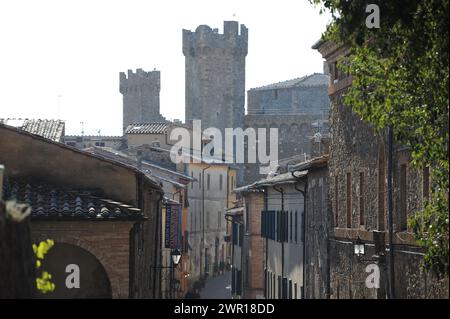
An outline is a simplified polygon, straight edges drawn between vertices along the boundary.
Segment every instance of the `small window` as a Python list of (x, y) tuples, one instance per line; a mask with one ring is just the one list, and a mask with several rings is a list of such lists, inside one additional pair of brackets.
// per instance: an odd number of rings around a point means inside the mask
[(407, 228), (407, 165), (403, 163), (400, 167), (400, 202), (399, 213), (400, 211), (399, 222), (400, 230), (404, 232)]
[(298, 243), (298, 213), (299, 212), (295, 211), (295, 220), (294, 224), (295, 232), (295, 242)]
[(243, 226), (242, 224), (239, 224), (239, 247), (242, 247), (243, 243), (243, 237), (244, 233)]
[(272, 299), (276, 299), (276, 277), (274, 273), (272, 276)]
[(207, 175), (207, 190), (210, 190), (210, 186), (211, 178), (209, 172)]
[(278, 298), (276, 299), (281, 299), (282, 297), (282, 280), (281, 276), (278, 276), (278, 283), (277, 281), (278, 288), (278, 292), (277, 296)]
[(293, 212), (291, 211), (288, 213), (290, 214), (289, 229), (289, 239), (291, 243), (293, 239), (293, 226), (292, 228), (293, 224)]
[(288, 299), (292, 299), (293, 297), (293, 293), (292, 288), (293, 290), (292, 280), (289, 280), (288, 296)]
[(223, 176), (221, 173), (219, 176), (219, 190), (222, 191), (223, 187)]
[[(191, 181), (191, 188), (192, 190), (194, 186), (194, 182), (192, 181)], [(194, 174), (192, 170), (191, 172), (191, 178), (193, 179), (194, 178)]]
[(274, 99), (277, 100), (278, 98), (278, 90), (276, 89), (272, 92), (274, 92)]
[(333, 81), (335, 82), (337, 81), (339, 77), (338, 70), (338, 63), (336, 60), (333, 64), (332, 73)]
[(202, 187), (202, 174), (203, 173), (199, 172), (199, 189), (203, 188)]

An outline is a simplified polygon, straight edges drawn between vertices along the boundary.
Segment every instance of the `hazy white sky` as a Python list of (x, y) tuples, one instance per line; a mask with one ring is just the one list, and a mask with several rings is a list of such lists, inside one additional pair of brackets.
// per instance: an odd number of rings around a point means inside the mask
[(131, 69), (142, 68), (147, 71), (155, 68), (161, 71), (161, 113), (168, 119), (184, 119), (184, 57), (182, 53), (182, 29), (195, 30), (198, 25), (206, 24), (223, 32), (223, 20), (236, 20), (249, 27), (249, 51), (246, 62), (246, 89), (323, 71), (323, 63), (319, 53), (310, 48), (319, 39), (329, 20), (329, 15), (320, 15), (318, 10), (306, 0), (188, 0), (162, 0), (158, 1), (116, 0), (16, 0), (0, 2), (0, 117), (45, 118), (60, 118), (66, 120), (66, 134), (80, 134), (83, 120), (86, 134), (96, 134), (100, 128), (102, 135), (120, 135), (122, 126), (122, 97), (119, 91), (119, 72)]

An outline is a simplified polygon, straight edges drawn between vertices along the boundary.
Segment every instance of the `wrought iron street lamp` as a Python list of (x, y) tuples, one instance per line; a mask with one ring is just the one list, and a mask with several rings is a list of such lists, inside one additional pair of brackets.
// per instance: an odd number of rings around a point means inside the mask
[(174, 267), (176, 267), (179, 263), (182, 255), (179, 249), (176, 249), (171, 252), (171, 256)]
[(360, 237), (358, 237), (354, 244), (354, 254), (358, 257), (359, 257), (365, 254), (365, 246)]
[(175, 292), (179, 290), (180, 285), (180, 281), (179, 280), (175, 280), (175, 275), (174, 271), (180, 262), (182, 255), (180, 250), (178, 249), (174, 249), (171, 253), (171, 260), (172, 262), (170, 266), (159, 266), (153, 267), (151, 268), (158, 269), (170, 269), (170, 284), (169, 282), (171, 298), (174, 298)]

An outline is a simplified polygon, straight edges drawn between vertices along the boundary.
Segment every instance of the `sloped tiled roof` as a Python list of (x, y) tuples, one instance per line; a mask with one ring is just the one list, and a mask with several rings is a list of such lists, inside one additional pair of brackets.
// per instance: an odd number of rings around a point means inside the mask
[(134, 123), (127, 126), (126, 130), (126, 134), (163, 134), (167, 133), (169, 127), (169, 123), (165, 122), (157, 122), (153, 123)]
[(328, 86), (329, 82), (329, 76), (324, 74), (316, 73), (313, 74), (289, 80), (271, 84), (255, 88), (249, 89), (254, 91), (264, 90), (281, 89), (297, 87), (307, 87), (324, 86)]
[(32, 219), (59, 220), (140, 220), (145, 219), (141, 210), (132, 206), (94, 195), (95, 192), (91, 190), (73, 190), (63, 189), (58, 186), (41, 183), (30, 183), (25, 181), (11, 180), (7, 183), (5, 178), (5, 199), (15, 199), (16, 201), (30, 205), (32, 209), (31, 214)]
[(298, 174), (294, 177), (291, 172), (289, 172), (269, 177), (255, 182), (249, 185), (247, 185), (234, 189), (234, 192), (238, 193), (243, 192), (259, 189), (263, 187), (267, 186), (271, 187), (280, 184), (285, 184), (292, 183), (296, 182), (299, 177), (307, 175), (308, 171), (305, 170)]
[(65, 122), (61, 120), (34, 119), (20, 119), (8, 118), (6, 119), (0, 119), (0, 123), (3, 124), (16, 127), (30, 133), (38, 135), (43, 137), (57, 142), (61, 142), (64, 140)]
[[(142, 167), (140, 170), (145, 174), (153, 178), (166, 181), (175, 185), (179, 187), (183, 187), (187, 186), (181, 183), (177, 182), (178, 178), (181, 178), (188, 181), (192, 181), (196, 179), (189, 176), (176, 171), (171, 170), (155, 164), (146, 161), (142, 161)], [(121, 162), (125, 164), (133, 166), (137, 168), (137, 162), (134, 157), (117, 150), (111, 148), (105, 147), (91, 147), (83, 150), (84, 151)], [(166, 178), (160, 174), (158, 174), (158, 171), (161, 171), (174, 177), (173, 179)], [(145, 168), (150, 168), (150, 172), (148, 169)]]

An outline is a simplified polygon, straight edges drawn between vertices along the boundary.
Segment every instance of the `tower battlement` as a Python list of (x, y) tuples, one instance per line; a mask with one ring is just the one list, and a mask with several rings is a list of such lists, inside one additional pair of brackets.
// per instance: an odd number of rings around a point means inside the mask
[(239, 29), (239, 23), (236, 21), (224, 21), (224, 30), (223, 34), (219, 34), (218, 29), (213, 29), (206, 25), (202, 25), (198, 26), (195, 32), (183, 29), (183, 53), (185, 56), (205, 53), (217, 49), (231, 50), (235, 53), (239, 53), (245, 56), (248, 51), (248, 30), (244, 24), (241, 24)]
[(155, 71), (157, 70), (147, 72), (139, 68), (134, 72), (129, 69), (127, 73), (123, 72), (120, 72), (120, 92), (123, 96), (123, 127), (124, 131), (129, 124), (134, 123), (148, 123), (165, 120), (160, 113), (160, 102), (159, 98), (160, 90), (160, 71)]
[(134, 72), (129, 69), (127, 73), (123, 72), (120, 72), (120, 92), (123, 94), (127, 93), (129, 88), (133, 88), (137, 86), (153, 87), (158, 91), (160, 90), (160, 71), (155, 70), (153, 71), (145, 71), (140, 68)]

